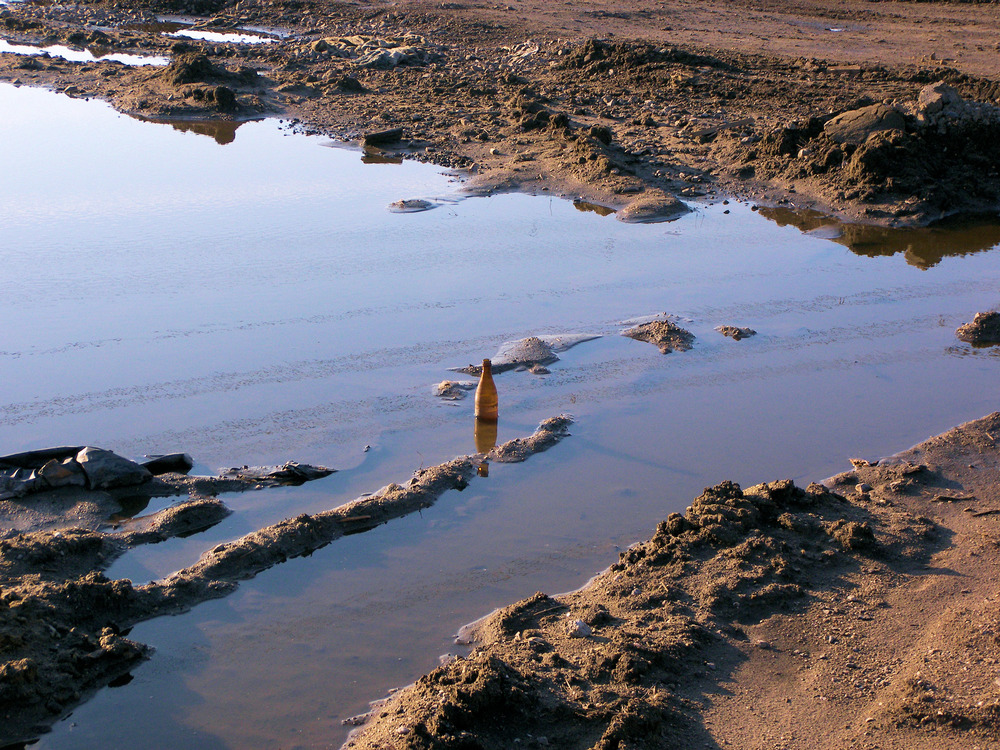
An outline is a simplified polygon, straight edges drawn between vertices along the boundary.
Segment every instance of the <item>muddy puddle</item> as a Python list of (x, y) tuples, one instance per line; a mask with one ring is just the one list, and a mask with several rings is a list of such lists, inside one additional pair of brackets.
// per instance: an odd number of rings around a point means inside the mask
[(62, 45), (54, 45), (43, 47), (28, 45), (12, 44), (0, 38), (0, 54), (12, 54), (24, 56), (46, 56), (60, 58), (72, 62), (82, 63), (101, 62), (116, 62), (124, 65), (137, 67), (148, 66), (166, 66), (170, 60), (161, 56), (148, 56), (123, 53), (113, 53), (98, 49), (78, 49)]
[[(471, 396), (450, 402), (433, 396), (435, 383), (469, 377), (450, 371), (492, 355), (506, 340), (571, 333), (600, 335), (561, 353), (545, 374), (499, 373), (500, 441), (530, 433), (543, 417), (573, 413), (572, 438), (523, 464), (497, 466), (428, 509), (266, 571), (227, 598), (135, 627), (131, 638), (155, 646), (155, 655), (118, 686), (103, 690), (40, 739), (35, 748), (134, 747), (246, 748), (338, 746), (349, 729), (340, 723), (395, 686), (410, 682), (456, 648), (450, 637), (465, 621), (538, 590), (554, 593), (578, 587), (669, 512), (684, 508), (702, 487), (729, 478), (744, 484), (788, 476), (804, 482), (843, 470), (849, 456), (882, 456), (997, 408), (998, 351), (972, 348), (955, 339), (954, 328), (1000, 303), (1000, 257), (989, 229), (948, 228), (928, 242), (934, 261), (915, 265), (892, 236), (861, 254), (780, 214), (767, 219), (743, 204), (706, 205), (670, 224), (628, 225), (572, 200), (516, 195), (461, 200), (456, 178), (420, 164), (364, 163), (361, 152), (333, 149), (271, 121), (244, 123), (223, 146), (211, 131), (130, 120), (103, 106), (35, 90), (0, 85), (0, 170), (21, 177), (0, 183), (0, 249), (9, 272), (0, 277), (0, 372), (6, 396), (0, 408), (0, 443), (10, 452), (67, 443), (96, 444), (130, 456), (186, 450), (204, 471), (237, 464), (279, 464), (289, 459), (335, 467), (339, 473), (307, 485), (224, 497), (234, 514), (205, 533), (135, 550), (113, 564), (109, 575), (151, 581), (194, 561), (205, 549), (282, 518), (339, 504), (475, 448)], [(665, 312), (696, 337), (692, 350), (662, 355), (655, 346), (623, 337), (624, 321)], [(714, 330), (719, 325), (751, 326), (758, 335), (736, 342)], [(390, 203), (430, 200), (433, 211), (393, 213)]]

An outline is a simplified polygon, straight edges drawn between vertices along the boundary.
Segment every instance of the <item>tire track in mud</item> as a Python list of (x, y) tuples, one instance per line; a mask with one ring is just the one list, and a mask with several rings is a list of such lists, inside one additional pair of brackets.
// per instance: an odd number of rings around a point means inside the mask
[(249, 387), (323, 379), (341, 373), (387, 369), (397, 367), (402, 363), (432, 363), (467, 348), (485, 348), (495, 344), (500, 337), (493, 336), (469, 341), (442, 341), (353, 354), (331, 359), (307, 360), (242, 372), (227, 372), (187, 379), (119, 387), (98, 391), (60, 396), (42, 400), (8, 404), (0, 407), (0, 425), (10, 425), (34, 421), (39, 418), (88, 413), (145, 403), (236, 391)]
[[(340, 373), (361, 370), (387, 369), (403, 363), (432, 363), (455, 351), (488, 347), (497, 341), (512, 338), (519, 334), (499, 334), (463, 341), (439, 341), (362, 353), (324, 360), (307, 360), (250, 371), (221, 373), (190, 379), (114, 388), (100, 391), (60, 396), (45, 400), (14, 403), (0, 406), (0, 425), (29, 423), (40, 418), (86, 413), (157, 401), (236, 391), (247, 387), (321, 379)], [(788, 314), (820, 312), (841, 308), (858, 308), (924, 299), (932, 294), (937, 297), (954, 297), (967, 295), (970, 291), (994, 292), (996, 286), (989, 280), (981, 280), (977, 283), (955, 282), (944, 286), (932, 285), (866, 291), (847, 296), (825, 295), (803, 300), (766, 301), (722, 307), (708, 307), (686, 311), (683, 315), (713, 321), (741, 318), (773, 318)], [(860, 326), (845, 326), (797, 335), (792, 340), (793, 344), (780, 347), (786, 350), (801, 346), (803, 339), (829, 343), (856, 338), (870, 340), (898, 334), (901, 327), (897, 320), (869, 326), (867, 335)], [(927, 316), (906, 321), (910, 330), (941, 325), (943, 315)]]
[(926, 299), (931, 297), (940, 298), (964, 297), (972, 293), (983, 293), (995, 296), (999, 279), (995, 277), (982, 277), (975, 280), (964, 279), (960, 281), (901, 286), (868, 290), (846, 295), (822, 295), (808, 299), (774, 299), (716, 307), (708, 306), (689, 310), (686, 315), (707, 319), (726, 319), (738, 316), (761, 318), (774, 318), (789, 314), (822, 312), (844, 307), (865, 307)]
[[(118, 337), (72, 342), (46, 348), (17, 350), (0, 350), (0, 357), (17, 358), (31, 356), (46, 356), (106, 346), (146, 344), (162, 341), (306, 325), (320, 325), (357, 319), (441, 309), (472, 308), (491, 302), (509, 302), (571, 297), (584, 292), (612, 292), (617, 290), (684, 287), (690, 282), (685, 280), (652, 279), (645, 283), (623, 282), (593, 285), (582, 288), (556, 288), (531, 291), (516, 295), (504, 293), (451, 299), (446, 302), (425, 302), (386, 307), (367, 307), (333, 313), (255, 321), (209, 323), (193, 328), (156, 331), (147, 336), (126, 338)], [(774, 299), (733, 306), (707, 306), (690, 310), (685, 314), (708, 318), (751, 314), (757, 317), (772, 317), (793, 312), (816, 311), (842, 305), (847, 301), (868, 304), (920, 299), (929, 295), (954, 296), (970, 292), (995, 292), (997, 279), (981, 278), (974, 281), (899, 287), (854, 293), (846, 296), (826, 295), (807, 300), (783, 300), (776, 306)], [(723, 284), (736, 280), (771, 277), (771, 272), (747, 273), (742, 271), (715, 277), (716, 283)]]

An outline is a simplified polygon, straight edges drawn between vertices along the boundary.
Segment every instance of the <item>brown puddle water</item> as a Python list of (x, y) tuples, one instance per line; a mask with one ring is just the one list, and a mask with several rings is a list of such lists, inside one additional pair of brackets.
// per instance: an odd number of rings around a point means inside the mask
[[(105, 107), (39, 91), (0, 86), (0, 169), (21, 179), (0, 185), (0, 253), (10, 273), (0, 277), (0, 373), (7, 397), (0, 407), (0, 440), (9, 452), (67, 443), (94, 443), (128, 455), (189, 451), (202, 469), (295, 460), (335, 466), (340, 472), (310, 485), (224, 497), (235, 514), (208, 532), (133, 552), (115, 563), (108, 575), (149, 581), (194, 561), (204, 549), (288, 516), (331, 507), (476, 447), (471, 398), (447, 403), (431, 395), (436, 382), (459, 378), (447, 368), (480, 361), (505, 341), (544, 334), (602, 334), (565, 352), (547, 376), (508, 371), (495, 377), (501, 398), (497, 440), (528, 434), (542, 418), (568, 411), (576, 417), (572, 438), (521, 465), (498, 465), (421, 513), (337, 542), (307, 558), (289, 561), (184, 615), (140, 624), (131, 636), (158, 649), (127, 684), (101, 691), (39, 740), (38, 748), (248, 748), (337, 746), (349, 731), (340, 721), (434, 666), (461, 624), (537, 590), (553, 593), (577, 587), (708, 485), (728, 478), (746, 484), (788, 476), (804, 483), (845, 469), (848, 457), (890, 454), (962, 421), (997, 410), (998, 350), (975, 350), (954, 339), (955, 327), (1000, 302), (1000, 252), (960, 252), (962, 231), (940, 234), (941, 258), (924, 270), (892, 255), (858, 256), (841, 245), (762, 218), (743, 205), (709, 206), (668, 225), (627, 225), (562, 200), (515, 195), (459, 201), (450, 178), (422, 164), (362, 164), (358, 152), (320, 148), (318, 139), (289, 135), (273, 122), (246, 123), (224, 149), (210, 137), (122, 117)], [(627, 318), (669, 312), (698, 337), (692, 351), (669, 354), (619, 335)], [(434, 200), (437, 210), (397, 215), (385, 207), (406, 198)], [(753, 327), (759, 335), (736, 343), (713, 330), (723, 323)]]

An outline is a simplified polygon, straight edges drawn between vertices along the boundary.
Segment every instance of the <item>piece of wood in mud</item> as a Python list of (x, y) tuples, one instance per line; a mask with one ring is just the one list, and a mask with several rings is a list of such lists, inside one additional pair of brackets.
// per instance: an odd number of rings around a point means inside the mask
[(947, 503), (969, 501), (974, 501), (978, 499), (974, 496), (960, 496), (936, 495), (930, 502)]

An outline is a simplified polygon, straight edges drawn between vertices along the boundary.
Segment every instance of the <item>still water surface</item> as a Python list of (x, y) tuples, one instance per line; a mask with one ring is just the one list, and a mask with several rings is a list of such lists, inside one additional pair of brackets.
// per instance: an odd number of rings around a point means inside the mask
[[(592, 333), (603, 336), (565, 352), (546, 377), (514, 372), (500, 374), (501, 440), (528, 433), (545, 417), (568, 411), (576, 417), (572, 438), (521, 465), (496, 466), (462, 493), (448, 493), (432, 508), (267, 571), (226, 599), (135, 627), (131, 636), (158, 649), (127, 685), (103, 690), (40, 740), (40, 748), (207, 748), (336, 747), (347, 733), (339, 721), (434, 666), (460, 624), (537, 590), (553, 593), (577, 587), (671, 511), (682, 510), (703, 487), (728, 478), (746, 484), (789, 476), (804, 484), (844, 469), (850, 456), (879, 457), (997, 408), (998, 354), (958, 343), (953, 329), (1000, 302), (1000, 257), (988, 228), (972, 242), (959, 230), (907, 243), (860, 240), (806, 216), (761, 216), (743, 205), (708, 205), (670, 225), (627, 225), (554, 197), (507, 196), (461, 200), (455, 178), (420, 164), (364, 164), (359, 154), (288, 132), (274, 121), (246, 123), (219, 139), (210, 129), (137, 122), (96, 103), (0, 85), (0, 321), (0, 447), (11, 452), (59, 444), (93, 443), (130, 456), (184, 450), (207, 472), (222, 466), (300, 461), (335, 466), (338, 474), (303, 487), (224, 497), (235, 514), (209, 532), (136, 551), (115, 563), (109, 575), (149, 581), (191, 563), (207, 548), (288, 516), (335, 506), (443, 460), (474, 451), (471, 399), (451, 404), (434, 399), (431, 388), (455, 367), (490, 356), (503, 341), (541, 334)], [(692, 352), (667, 354), (619, 335), (624, 320), (660, 312), (677, 314), (698, 339)], [(409, 197), (439, 201), (433, 211), (394, 215), (386, 205)], [(720, 324), (750, 325), (759, 335), (736, 343), (712, 330)]]

